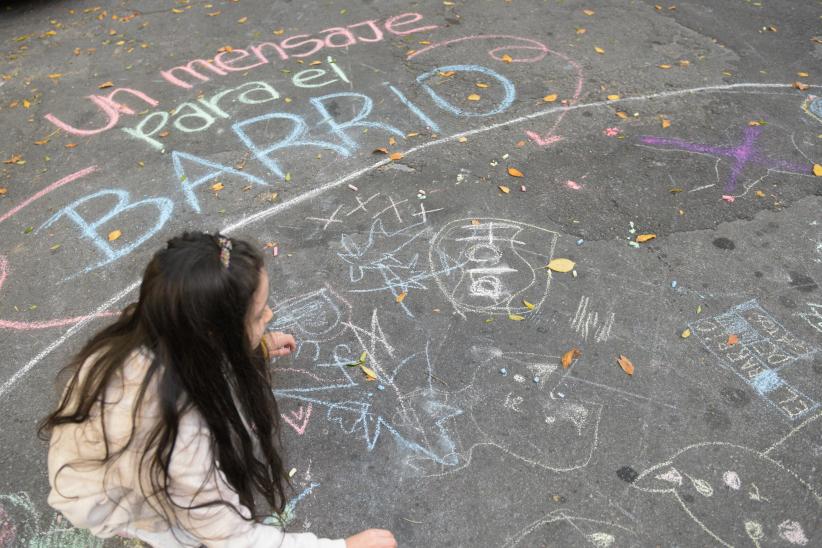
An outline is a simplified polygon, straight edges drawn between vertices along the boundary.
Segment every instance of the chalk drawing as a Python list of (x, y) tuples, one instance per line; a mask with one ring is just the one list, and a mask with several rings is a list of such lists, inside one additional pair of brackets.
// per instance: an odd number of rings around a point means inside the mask
[[(757, 541), (762, 546), (778, 545), (781, 541), (802, 545), (809, 543), (816, 545), (822, 541), (822, 531), (818, 518), (822, 509), (822, 497), (793, 472), (763, 452), (724, 442), (706, 442), (685, 447), (668, 460), (653, 466), (640, 474), (632, 484), (634, 488), (647, 493), (667, 494), (673, 496), (687, 515), (706, 533), (722, 545), (728, 547), (745, 542), (746, 538)], [(729, 510), (733, 515), (733, 519), (728, 519)]]
[[(172, 151), (172, 161), (175, 173), (182, 186), (185, 197), (192, 209), (197, 213), (201, 213), (199, 202), (194, 192), (196, 188), (222, 176), (229, 175), (240, 178), (252, 184), (263, 186), (271, 186), (259, 178), (239, 170), (186, 153), (177, 151)], [(189, 178), (183, 164), (183, 160), (209, 170), (193, 181)]]
[[(119, 314), (115, 312), (101, 312), (95, 314), (70, 318), (58, 319), (42, 321), (31, 321), (27, 322), (6, 320), (0, 319), (0, 329), (23, 330), (28, 330), (52, 328), (75, 324), (98, 317), (109, 317)], [(0, 291), (8, 275), (8, 259), (4, 256), (0, 254)]]
[[(268, 208), (249, 215), (242, 216), (224, 226), (221, 232), (228, 234), (304, 203), (341, 186), (348, 184), (362, 176), (389, 164), (391, 160), (386, 157), (367, 166), (358, 169)], [(529, 114), (486, 125), (422, 143), (405, 151), (406, 156), (451, 142), (457, 142), (460, 138), (480, 134), (532, 120), (576, 110), (597, 108), (609, 105), (611, 101), (598, 101), (589, 103), (548, 107)], [(781, 90), (786, 93), (793, 93), (793, 83), (736, 83), (734, 84), (715, 85), (660, 92), (639, 96), (622, 98), (623, 102), (637, 102), (692, 95), (700, 93), (740, 93), (736, 90), (753, 89)], [(1, 398), (24, 377), (34, 367), (83, 327), (86, 322), (80, 322), (17, 370), (13, 375), (0, 386)], [(139, 286), (140, 281), (136, 280), (108, 299), (97, 311), (102, 312), (119, 302)], [(580, 80), (578, 88), (583, 84)]]
[(558, 235), (555, 232), (517, 221), (491, 218), (455, 220), (445, 225), (432, 240), (429, 255), (431, 270), (437, 272), (436, 280), (441, 290), (457, 312), (464, 316), (466, 312), (486, 314), (528, 314), (531, 310), (522, 303), (524, 299), (534, 304), (534, 311), (539, 310), (549, 291), (551, 275), (544, 267), (551, 259)]
[(810, 94), (803, 103), (802, 109), (805, 113), (816, 121), (822, 124), (822, 98)]
[(316, 221), (317, 222), (322, 223), (322, 230), (326, 231), (329, 226), (333, 223), (342, 223), (343, 221), (335, 217), (343, 207), (343, 205), (339, 205), (332, 213), (328, 218), (310, 217), (306, 217), (306, 220)]
[[(691, 331), (716, 358), (721, 366), (733, 372), (754, 389), (756, 393), (772, 405), (790, 420), (796, 420), (812, 412), (819, 404), (780, 378), (780, 372), (817, 352), (816, 348), (802, 341), (789, 332), (759, 305), (754, 299), (716, 316), (690, 324)], [(731, 335), (738, 336), (738, 342), (732, 345), (727, 342)]]
[(819, 304), (808, 302), (807, 305), (810, 309), (810, 311), (797, 314), (802, 318), (813, 328), (822, 334), (822, 304)]
[[(326, 408), (326, 420), (338, 425), (343, 432), (363, 441), (368, 452), (372, 451), (384, 433), (393, 438), (398, 447), (412, 454), (419, 454), (438, 463), (454, 464), (453, 443), (444, 422), (462, 413), (460, 409), (433, 401), (427, 408), (428, 414), (421, 418), (408, 400), (416, 385), (407, 386), (405, 379), (421, 372), (430, 379), (432, 373), (428, 343), (422, 350), (406, 355), (396, 350), (381, 328), (377, 311), (373, 310), (370, 327), (362, 327), (349, 322), (345, 323), (357, 342), (352, 344), (342, 343), (336, 345), (327, 362), (315, 363), (314, 370), (331, 370), (340, 381), (314, 383), (310, 386), (274, 389), (277, 399), (293, 400)], [(366, 353), (368, 366), (378, 375), (376, 381), (368, 381), (358, 368), (349, 368), (347, 364), (357, 362), (362, 352)], [(320, 378), (328, 378), (324, 371)]]
[(600, 324), (599, 313), (592, 310), (588, 310), (590, 299), (585, 296), (581, 298), (574, 316), (571, 320), (570, 325), (584, 340), (588, 339), (589, 334), (593, 334), (595, 342), (607, 342), (615, 319), (615, 313), (611, 312), (604, 316), (604, 319)]
[[(431, 230), (425, 219), (394, 231), (385, 230), (383, 221), (378, 218), (373, 221), (365, 240), (359, 243), (352, 235), (343, 234), (340, 241), (343, 251), (336, 254), (348, 265), (349, 278), (354, 286), (350, 293), (363, 293), (388, 291), (395, 300), (401, 293), (427, 289), (426, 281), (457, 267), (451, 266), (433, 272), (428, 269), (427, 265), (420, 264), (420, 253), (414, 249), (414, 244), (430, 238)], [(409, 317), (414, 317), (404, 299), (398, 304)]]
[(546, 136), (544, 137), (535, 132), (531, 131), (526, 131), (526, 135), (536, 144), (541, 147), (547, 147), (560, 141), (564, 138), (556, 135)]
[(58, 188), (97, 171), (98, 167), (93, 165), (66, 176), (51, 184), (14, 207), (2, 215), (0, 215), (0, 223), (15, 215), (19, 211), (35, 201)]
[(733, 163), (729, 177), (724, 186), (724, 194), (730, 194), (736, 190), (738, 180), (747, 165), (752, 165), (766, 168), (770, 172), (775, 172), (804, 175), (811, 175), (811, 165), (807, 163), (799, 163), (783, 160), (773, 159), (763, 153), (756, 143), (765, 129), (761, 126), (746, 126), (743, 131), (742, 141), (736, 146), (728, 145), (714, 146), (689, 142), (681, 139), (650, 136), (644, 136), (639, 139), (641, 143), (657, 148), (711, 156), (730, 159)]
[(293, 497), (287, 502), (282, 514), (270, 516), (262, 522), (268, 525), (274, 525), (283, 528), (294, 520), (296, 516), (296, 509), (297, 505), (310, 495), (311, 495), (316, 488), (320, 487), (321, 484), (312, 481), (308, 486), (303, 489), (300, 493)]
[(27, 493), (21, 492), (10, 495), (0, 495), (0, 548), (26, 547), (31, 548), (103, 548), (103, 540), (95, 537), (86, 530), (72, 527), (70, 523), (58, 514), (54, 514), (51, 520), (47, 522), (45, 517), (41, 515)]
[(287, 331), (293, 333), (297, 339), (322, 342), (329, 341), (338, 337), (345, 331), (344, 321), (349, 320), (351, 305), (328, 286), (323, 288), (278, 302), (274, 305), (274, 318), (268, 328), (274, 331)]
[(556, 539), (560, 538), (576, 546), (592, 546), (596, 548), (626, 548), (644, 545), (637, 534), (631, 529), (614, 523), (577, 516), (570, 509), (559, 509), (530, 524), (505, 542), (502, 548), (513, 548), (517, 546), (549, 546), (556, 543)]

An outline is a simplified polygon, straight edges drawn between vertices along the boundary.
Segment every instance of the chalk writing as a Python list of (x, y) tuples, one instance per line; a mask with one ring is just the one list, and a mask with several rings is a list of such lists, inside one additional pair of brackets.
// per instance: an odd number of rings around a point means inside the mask
[[(690, 327), (693, 333), (700, 338), (705, 346), (719, 361), (724, 368), (731, 370), (789, 419), (795, 420), (817, 408), (819, 404), (803, 394), (780, 378), (778, 373), (801, 359), (815, 353), (817, 349), (798, 339), (783, 327), (754, 300), (739, 305), (724, 313), (712, 318), (693, 323)], [(731, 334), (739, 339), (734, 345), (728, 343)]]
[(807, 323), (817, 331), (822, 333), (822, 304), (810, 303), (807, 304), (811, 311), (799, 313), (799, 316), (804, 319)]
[(587, 341), (589, 334), (593, 333), (595, 337), (595, 342), (604, 342), (608, 340), (615, 317), (614, 311), (605, 315), (605, 320), (600, 323), (599, 313), (593, 310), (589, 311), (588, 308), (590, 301), (589, 297), (583, 296), (581, 298), (574, 316), (571, 320), (570, 326)]

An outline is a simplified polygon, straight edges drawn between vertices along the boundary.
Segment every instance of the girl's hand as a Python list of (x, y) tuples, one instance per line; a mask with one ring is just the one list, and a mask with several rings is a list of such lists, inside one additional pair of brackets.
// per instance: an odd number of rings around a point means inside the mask
[(397, 543), (393, 535), (390, 531), (379, 529), (368, 529), (350, 537), (345, 540), (346, 548), (397, 548)]
[(280, 357), (285, 356), (296, 350), (296, 341), (292, 335), (280, 332), (266, 332), (263, 336), (265, 347), (268, 351), (269, 357)]

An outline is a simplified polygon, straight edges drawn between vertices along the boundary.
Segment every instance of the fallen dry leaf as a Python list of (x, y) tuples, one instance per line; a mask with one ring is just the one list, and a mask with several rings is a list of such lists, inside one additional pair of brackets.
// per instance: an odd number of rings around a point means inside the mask
[(813, 173), (815, 176), (822, 177), (822, 165), (818, 164), (814, 164), (813, 169)]
[(525, 320), (525, 317), (521, 315), (515, 314), (509, 314), (507, 319), (514, 321), (520, 321)]
[(798, 81), (794, 82), (793, 87), (801, 91), (809, 90), (810, 86), (809, 85)]
[(607, 95), (607, 99), (611, 101), (615, 101), (620, 99), (620, 95), (617, 94)]
[(661, 121), (662, 128), (666, 128), (670, 127), (671, 123), (670, 119), (662, 118)]
[(114, 230), (108, 234), (108, 240), (110, 241), (114, 241), (121, 237), (122, 233), (121, 230)]
[(557, 258), (551, 260), (546, 267), (551, 270), (556, 272), (565, 273), (569, 272), (573, 270), (575, 266), (575, 262), (565, 258)]
[(546, 102), (553, 102), (557, 100), (558, 96), (557, 94), (550, 94), (543, 97), (543, 101)]
[(224, 185), (223, 184), (218, 182), (219, 183), (216, 183), (210, 187), (214, 192), (224, 189)]
[(581, 350), (575, 347), (563, 354), (561, 361), (563, 368), (568, 368), (572, 364), (574, 360), (581, 356)]
[(501, 56), (501, 60), (506, 63), (510, 63), (513, 62), (513, 58), (509, 55), (507, 54), (505, 54)]
[(396, 145), (397, 143), (396, 139), (392, 136), (391, 136), (388, 141), (388, 144), (392, 146)]
[(384, 147), (380, 147), (373, 150), (372, 153), (377, 154), (388, 154), (388, 149)]
[(65, 146), (65, 148), (67, 148), (71, 149), (76, 147), (77, 145), (77, 143), (67, 143), (67, 144), (63, 146)]
[(459, 143), (464, 143), (468, 141), (467, 137), (463, 136), (462, 136), (457, 139)]
[(49, 141), (49, 139), (47, 138), (45, 139), (34, 141), (35, 146), (36, 145), (44, 145), (48, 143)]
[(445, 78), (453, 76), (456, 72), (454, 71), (446, 71), (442, 72), (438, 72), (438, 75), (441, 77)]
[(737, 335), (735, 334), (730, 334), (727, 340), (727, 345), (729, 346), (733, 346), (738, 343), (739, 339)]
[(113, 82), (112, 81), (108, 81), (98, 85), (98, 89), (105, 89), (113, 86)]
[(479, 82), (475, 84), (477, 88), (484, 89), (489, 87), (489, 85), (485, 83), (479, 83)]
[(513, 177), (524, 177), (523, 173), (521, 172), (517, 169), (513, 167), (508, 167), (507, 170), (508, 174)]
[(504, 185), (498, 185), (499, 190), (504, 193), (506, 194), (510, 193), (510, 188)]
[(7, 194), (8, 191), (7, 188), (3, 187), (0, 187), (0, 196)]
[(603, 48), (596, 46), (595, 45), (594, 49), (597, 54), (604, 54), (605, 52), (605, 50)]
[(399, 294), (395, 297), (395, 301), (398, 303), (402, 303), (406, 296), (407, 296), (407, 292), (403, 291), (403, 292)]
[(647, 233), (649, 234), (643, 234), (637, 235), (636, 240), (637, 243), (643, 243), (647, 242), (656, 238), (656, 234)]
[(809, 73), (802, 71), (796, 73), (800, 77), (809, 77)]
[(529, 302), (529, 301), (523, 299), (522, 302), (525, 307), (529, 310), (534, 310), (535, 306), (534, 304)]
[(584, 8), (583, 13), (588, 16), (593, 16), (595, 13), (595, 11), (589, 9), (585, 9)]
[(617, 111), (616, 114), (619, 118), (624, 119), (628, 119), (629, 117), (629, 116), (626, 112), (622, 111)]
[(620, 355), (618, 359), (618, 363), (625, 373), (632, 376), (634, 372), (634, 366), (630, 360), (624, 355)]
[(31, 105), (31, 104), (28, 100), (24, 99), (22, 102), (24, 108), (29, 109)]
[(365, 364), (359, 363), (361, 364), (358, 364), (360, 368), (366, 376), (366, 380), (368, 381), (372, 381), (377, 380), (377, 376), (375, 372), (371, 369), (364, 365)]
[(403, 158), (403, 153), (399, 152), (394, 152), (389, 155), (389, 158), (393, 161), (397, 161)]
[[(766, 195), (763, 191), (759, 190), (757, 190), (756, 192), (755, 190), (755, 194), (758, 198), (762, 198), (766, 196)], [(822, 172), (822, 170), (819, 171)]]
[(470, 101), (479, 101), (481, 98), (481, 96), (477, 94), (471, 94), (466, 98)]
[(588, 29), (584, 28), (581, 27), (576, 29), (576, 34), (581, 35), (586, 33)]
[(687, 338), (691, 336), (691, 330), (688, 328), (687, 328), (681, 333), (681, 337), (683, 338)]
[(672, 65), (668, 64), (662, 64), (658, 65), (658, 68), (663, 69), (668, 69), (672, 68)]

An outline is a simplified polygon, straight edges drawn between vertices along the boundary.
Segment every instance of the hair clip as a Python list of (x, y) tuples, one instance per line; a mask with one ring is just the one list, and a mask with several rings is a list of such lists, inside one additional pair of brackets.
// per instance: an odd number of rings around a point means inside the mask
[(230, 253), (233, 247), (230, 239), (220, 235), (217, 236), (218, 243), (220, 247), (220, 260), (224, 267), (228, 270), (230, 259)]

